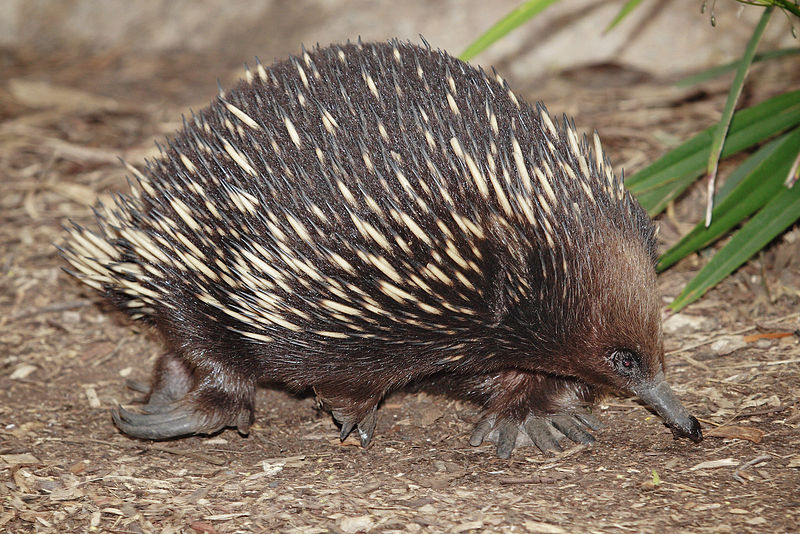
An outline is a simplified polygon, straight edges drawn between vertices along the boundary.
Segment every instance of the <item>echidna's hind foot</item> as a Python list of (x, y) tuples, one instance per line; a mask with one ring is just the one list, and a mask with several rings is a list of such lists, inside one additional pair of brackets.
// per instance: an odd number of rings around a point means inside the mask
[(377, 405), (375, 405), (368, 413), (359, 420), (348, 419), (345, 415), (337, 410), (332, 410), (332, 414), (335, 420), (341, 424), (340, 440), (344, 441), (352, 431), (356, 428), (362, 447), (367, 447), (372, 439), (377, 423)]
[(112, 409), (112, 418), (115, 424), (123, 433), (137, 438), (157, 440), (166, 439), (200, 433), (212, 433), (203, 430), (206, 426), (202, 418), (195, 412), (179, 408), (161, 411), (157, 413), (149, 413), (139, 414), (127, 410), (119, 405), (116, 409)]
[(587, 430), (597, 430), (603, 426), (594, 416), (583, 413), (563, 414), (547, 416), (538, 416), (530, 414), (521, 422), (508, 418), (502, 418), (498, 419), (496, 415), (489, 415), (478, 422), (470, 438), (470, 444), (477, 447), (486, 441), (495, 442), (498, 458), (509, 458), (514, 448), (519, 447), (534, 445), (544, 452), (559, 452), (564, 451), (559, 441), (565, 437), (577, 443), (586, 444), (593, 443), (596, 438)]
[(161, 413), (172, 411), (175, 403), (186, 396), (192, 388), (195, 380), (191, 369), (183, 359), (171, 352), (161, 354), (157, 361), (153, 372), (152, 387), (147, 396), (145, 405), (141, 409), (146, 413)]
[(181, 357), (168, 353), (161, 356), (156, 365), (150, 390), (137, 386), (133, 388), (147, 393), (146, 401), (141, 407), (141, 413), (132, 412), (120, 406), (112, 410), (112, 418), (117, 427), (124, 433), (134, 437), (157, 440), (174, 438), (195, 434), (212, 434), (226, 427), (236, 427), (239, 432), (246, 435), (254, 418), (254, 386), (247, 380), (234, 380), (200, 369), (192, 369)]
[(320, 407), (331, 412), (334, 419), (341, 426), (339, 439), (343, 441), (356, 429), (362, 447), (367, 447), (372, 440), (377, 423), (377, 407), (382, 397), (367, 393), (350, 396), (344, 396), (333, 388), (324, 386), (315, 386), (314, 390)]
[(132, 412), (120, 406), (112, 410), (112, 418), (115, 424), (123, 433), (138, 438), (158, 440), (174, 438), (196, 434), (213, 434), (227, 427), (236, 427), (240, 433), (247, 434), (254, 418), (252, 403), (240, 402), (234, 403), (229, 401), (212, 405), (195, 400), (201, 396), (195, 390), (185, 398), (172, 404), (147, 404), (142, 407), (143, 413)]
[(140, 409), (145, 413), (161, 413), (168, 412), (174, 409), (173, 403), (184, 397), (190, 390), (193, 384), (192, 372), (188, 365), (180, 358), (171, 353), (165, 353), (160, 356), (156, 364), (150, 386), (135, 379), (126, 379), (126, 386), (133, 391), (145, 394), (144, 399), (135, 401), (137, 404), (142, 403)]

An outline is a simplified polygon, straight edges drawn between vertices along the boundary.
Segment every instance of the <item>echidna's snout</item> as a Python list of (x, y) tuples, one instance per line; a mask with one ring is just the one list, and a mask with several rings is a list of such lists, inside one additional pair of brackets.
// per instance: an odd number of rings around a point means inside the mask
[(696, 443), (702, 441), (703, 437), (700, 425), (696, 418), (690, 415), (678, 399), (664, 378), (663, 373), (659, 373), (651, 383), (634, 388), (633, 392), (656, 411), (670, 428), (675, 438), (687, 437)]

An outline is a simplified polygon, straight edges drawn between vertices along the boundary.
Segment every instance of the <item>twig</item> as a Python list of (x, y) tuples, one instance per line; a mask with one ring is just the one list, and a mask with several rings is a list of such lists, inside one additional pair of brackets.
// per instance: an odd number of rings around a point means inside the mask
[(113, 442), (102, 440), (89, 438), (84, 441), (70, 440), (57, 440), (78, 445), (86, 445), (86, 441), (105, 445), (111, 448), (140, 449), (149, 449), (192, 458), (207, 462), (213, 465), (223, 466), (228, 463), (226, 460), (202, 453), (183, 449), (178, 449), (154, 443), (148, 445), (137, 442), (127, 442), (123, 441)]
[(756, 458), (737, 467), (733, 475), (732, 475), (734, 479), (743, 484), (747, 482), (741, 477), (740, 473), (748, 468), (758, 464), (762, 463), (771, 459), (771, 455), (763, 455)]
[(782, 360), (774, 361), (759, 361), (739, 364), (726, 366), (722, 367), (722, 369), (736, 369), (753, 368), (761, 366), (769, 366), (782, 365), (796, 363), (800, 362), (800, 357), (795, 359)]
[(707, 372), (711, 372), (711, 368), (707, 365), (694, 359), (687, 354), (682, 354), (680, 357), (688, 363), (703, 370)]
[(767, 415), (775, 413), (780, 413), (793, 406), (793, 402), (792, 404), (784, 404), (776, 407), (758, 410), (747, 412), (741, 412), (734, 415), (731, 421), (735, 419), (755, 416), (762, 415)]
[(222, 466), (228, 463), (226, 460), (202, 453), (184, 449), (179, 449), (157, 444), (151, 444), (148, 448), (155, 450), (172, 454), (191, 458), (207, 462), (213, 465)]

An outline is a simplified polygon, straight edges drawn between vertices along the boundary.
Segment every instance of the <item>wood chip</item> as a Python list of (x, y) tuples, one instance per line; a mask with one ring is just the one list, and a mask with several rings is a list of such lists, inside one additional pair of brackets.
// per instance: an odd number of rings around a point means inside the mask
[(215, 528), (210, 522), (206, 521), (194, 521), (189, 524), (189, 526), (193, 531), (209, 534), (215, 534), (218, 532)]
[(0, 454), (0, 458), (5, 462), (11, 466), (24, 465), (32, 465), (41, 463), (39, 459), (29, 453), (23, 453), (19, 454)]
[(556, 525), (552, 524), (529, 520), (524, 522), (524, 524), (526, 531), (539, 534), (566, 534), (566, 530)]
[(689, 471), (693, 471), (707, 469), (713, 469), (722, 467), (726, 467), (738, 465), (739, 461), (733, 458), (725, 458), (725, 459), (706, 461), (707, 462), (702, 462), (689, 469)]
[(733, 439), (741, 439), (750, 441), (754, 443), (760, 443), (765, 433), (765, 432), (757, 428), (753, 427), (733, 425), (723, 425), (704, 432), (704, 437), (713, 437)]
[(766, 333), (756, 334), (744, 336), (743, 340), (747, 343), (751, 343), (763, 339), (777, 339), (794, 336), (794, 332), (776, 332), (774, 333)]
[(9, 375), (9, 379), (14, 380), (21, 380), (26, 378), (38, 369), (36, 366), (28, 364), (22, 364), (17, 366), (13, 372)]
[(94, 387), (87, 387), (85, 391), (86, 396), (90, 407), (93, 408), (101, 408), (101, 403)]
[(450, 531), (455, 534), (459, 534), (463, 532), (467, 532), (473, 530), (481, 530), (485, 527), (483, 521), (479, 520), (475, 520), (461, 523), (452, 527)]
[(362, 531), (367, 532), (373, 527), (374, 523), (370, 516), (366, 515), (353, 517), (346, 517), (341, 520), (340, 525), (341, 530), (347, 533), (353, 533)]

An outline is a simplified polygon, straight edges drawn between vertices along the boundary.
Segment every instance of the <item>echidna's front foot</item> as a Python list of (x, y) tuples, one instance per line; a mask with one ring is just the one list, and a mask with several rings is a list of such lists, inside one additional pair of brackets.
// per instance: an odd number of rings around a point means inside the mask
[(344, 441), (354, 429), (357, 431), (362, 447), (367, 447), (371, 441), (377, 424), (377, 407), (382, 397), (369, 395), (349, 396), (343, 395), (336, 388), (320, 385), (313, 388), (317, 398), (317, 402), (319, 407), (330, 412), (337, 424), (341, 426), (339, 440)]
[(581, 414), (562, 414), (547, 416), (537, 416), (530, 413), (522, 423), (508, 418), (499, 418), (495, 415), (488, 416), (479, 421), (470, 438), (470, 444), (477, 447), (486, 441), (495, 442), (498, 458), (508, 458), (515, 447), (520, 447), (534, 445), (544, 452), (559, 452), (563, 450), (559, 442), (561, 438), (565, 437), (577, 443), (588, 444), (596, 440), (588, 430), (597, 430), (603, 426), (593, 415)]

